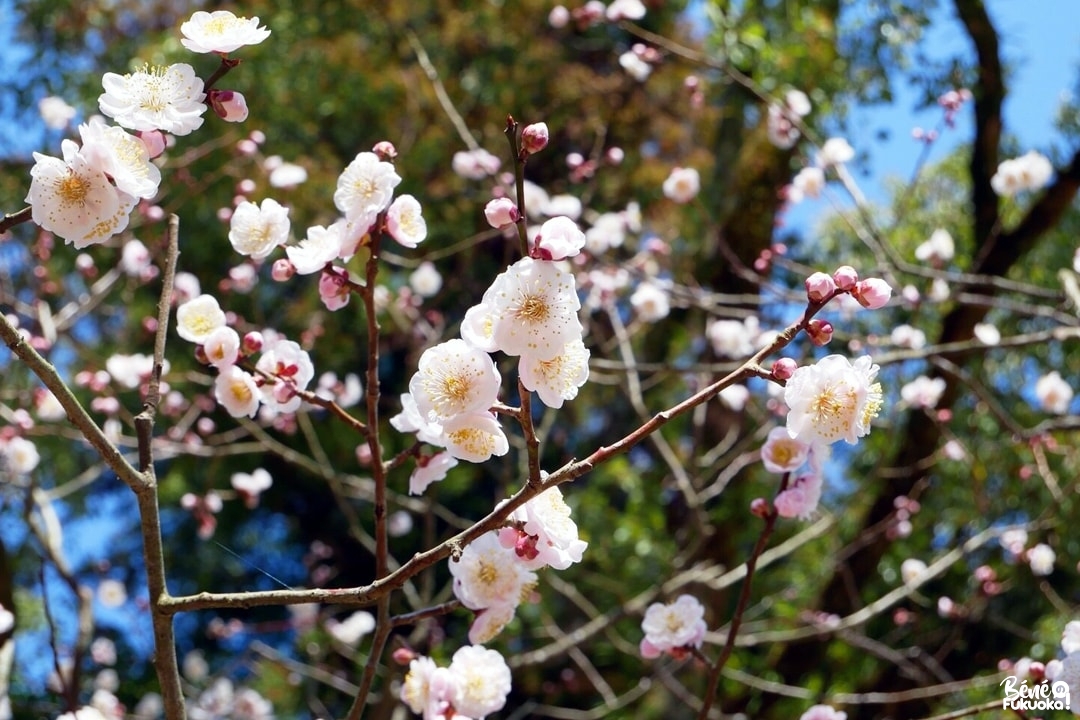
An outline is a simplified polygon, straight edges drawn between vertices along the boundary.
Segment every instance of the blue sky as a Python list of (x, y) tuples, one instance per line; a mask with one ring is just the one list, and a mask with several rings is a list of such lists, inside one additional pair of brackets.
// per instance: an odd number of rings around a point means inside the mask
[[(1047, 155), (1055, 144), (1063, 144), (1052, 125), (1062, 99), (1075, 89), (1080, 68), (1080, 0), (985, 0), (1001, 39), (1001, 50), (1009, 75), (1004, 113), (1006, 134), (1016, 136), (1023, 151), (1036, 149)], [(869, 153), (868, 163), (854, 169), (869, 170), (869, 178), (857, 177), (869, 199), (884, 200), (883, 182), (886, 177), (910, 179), (922, 146), (910, 136), (913, 127), (935, 128), (942, 114), (936, 107), (917, 111), (918, 94), (913, 87), (897, 84), (897, 102), (887, 106), (859, 109), (853, 113), (852, 134), (848, 138), (857, 151)], [(971, 44), (952, 11), (951, 3), (945, 3), (926, 38), (930, 54), (944, 56), (961, 49), (972, 54)], [(972, 140), (970, 103), (958, 118), (956, 128), (946, 131), (931, 150), (930, 162), (941, 160), (953, 149)], [(816, 219), (830, 210), (825, 203), (807, 203), (791, 211), (786, 219), (791, 227), (810, 229)], [(888, 140), (881, 140), (880, 131), (886, 132)]]

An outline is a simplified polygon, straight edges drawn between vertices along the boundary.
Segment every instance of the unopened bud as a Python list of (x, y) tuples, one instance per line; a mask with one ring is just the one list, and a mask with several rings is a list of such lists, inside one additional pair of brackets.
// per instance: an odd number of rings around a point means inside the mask
[(831, 341), (834, 330), (833, 326), (827, 321), (817, 319), (813, 319), (808, 324), (806, 331), (814, 344), (818, 346), (822, 346), (826, 345)]
[(528, 154), (534, 154), (544, 149), (547, 145), (549, 141), (549, 131), (546, 123), (542, 122), (529, 124), (523, 129), (521, 139), (522, 149)]
[(855, 286), (859, 279), (857, 271), (853, 267), (845, 265), (838, 268), (833, 275), (833, 279), (839, 289), (845, 291), (849, 291)]
[(245, 98), (241, 93), (230, 90), (222, 90), (212, 89), (209, 94), (208, 102), (217, 115), (228, 122), (242, 122), (248, 118), (248, 109)]
[(372, 151), (384, 161), (390, 161), (397, 157), (396, 147), (389, 141), (384, 140), (384, 141), (377, 142)]
[(750, 510), (753, 515), (761, 518), (765, 518), (769, 515), (770, 509), (768, 501), (761, 497), (753, 499), (750, 505)]
[(288, 259), (282, 258), (275, 261), (272, 266), (271, 275), (275, 281), (282, 282), (289, 280), (295, 273), (295, 266)]
[(814, 303), (821, 303), (832, 297), (836, 290), (837, 285), (833, 278), (822, 272), (814, 272), (806, 279), (805, 283), (808, 299)]
[(779, 380), (787, 380), (793, 375), (798, 366), (794, 359), (785, 357), (779, 359), (774, 362), (771, 369), (771, 373), (773, 377)]

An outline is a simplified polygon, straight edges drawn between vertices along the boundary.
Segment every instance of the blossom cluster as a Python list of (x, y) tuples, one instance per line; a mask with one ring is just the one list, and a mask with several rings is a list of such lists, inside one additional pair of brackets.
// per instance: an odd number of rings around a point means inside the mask
[(423, 716), (426, 720), (440, 718), (482, 718), (503, 708), (511, 688), (511, 672), (502, 655), (496, 651), (475, 644), (460, 648), (453, 654), (449, 667), (439, 667), (431, 657), (422, 656), (412, 659), (401, 689), (401, 699), (413, 711)]
[[(243, 96), (230, 90), (204, 92), (204, 84), (190, 64), (178, 63), (166, 66), (148, 66), (128, 74), (104, 73), (102, 80), (103, 92), (98, 101), (99, 110), (118, 124), (112, 127), (97, 115), (78, 127), (82, 144), (66, 139), (61, 143), (62, 158), (35, 153), (31, 185), (25, 200), (31, 205), (32, 221), (78, 248), (104, 242), (128, 227), (130, 214), (140, 199), (148, 200), (156, 196), (161, 178), (160, 168), (151, 161), (166, 149), (166, 133), (181, 136), (191, 133), (203, 124), (203, 114), (209, 105), (225, 120), (242, 121), (248, 115)], [(225, 53), (245, 45), (262, 42), (271, 32), (258, 26), (258, 19), (237, 18), (227, 10), (213, 13), (200, 12), (182, 26), (183, 44), (193, 51)]]

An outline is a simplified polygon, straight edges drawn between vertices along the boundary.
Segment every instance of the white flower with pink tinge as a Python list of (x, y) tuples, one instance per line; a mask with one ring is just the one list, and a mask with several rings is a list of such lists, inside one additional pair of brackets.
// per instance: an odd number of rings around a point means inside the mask
[(640, 645), (641, 655), (647, 659), (655, 658), (666, 652), (678, 657), (685, 653), (690, 648), (700, 648), (707, 628), (704, 618), (705, 607), (691, 595), (683, 594), (670, 604), (654, 603), (648, 607), (642, 622), (642, 629), (646, 633)]
[(537, 569), (547, 566), (562, 570), (581, 560), (588, 543), (580, 539), (577, 526), (571, 518), (571, 509), (564, 501), (562, 493), (558, 487), (551, 487), (512, 512), (507, 521), (520, 523), (520, 528), (508, 527), (499, 531), (499, 539), (503, 546), (513, 548), (520, 562), (528, 569)]
[(787, 428), (792, 437), (813, 444), (817, 443), (830, 444), (842, 439), (852, 444), (869, 433), (871, 421), (877, 416), (883, 402), (882, 386), (874, 380), (879, 369), (868, 356), (859, 357), (853, 364), (842, 355), (830, 355), (811, 365), (799, 367), (787, 382), (784, 393), (784, 401), (788, 405)]
[(494, 319), (493, 337), (498, 348), (507, 354), (515, 356), (528, 355), (537, 360), (551, 360), (562, 352), (569, 341), (582, 338), (582, 327), (577, 315), (580, 304), (573, 275), (554, 263), (525, 257), (518, 261), (498, 276), (483, 297), (483, 303), (491, 308)]

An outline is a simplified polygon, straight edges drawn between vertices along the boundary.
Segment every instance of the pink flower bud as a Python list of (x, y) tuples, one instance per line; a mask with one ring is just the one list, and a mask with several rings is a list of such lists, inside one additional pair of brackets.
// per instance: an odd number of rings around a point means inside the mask
[(165, 134), (159, 130), (154, 130), (150, 131), (143, 131), (139, 133), (139, 138), (146, 147), (151, 159), (155, 158), (162, 154), (166, 147), (166, 141)]
[(806, 279), (805, 283), (808, 299), (814, 303), (820, 303), (830, 299), (836, 290), (837, 286), (833, 278), (822, 272), (815, 272)]
[(870, 309), (877, 309), (883, 307), (891, 298), (892, 288), (883, 280), (876, 277), (858, 282), (851, 292), (852, 296), (864, 307)]
[(516, 222), (520, 217), (519, 211), (515, 203), (509, 198), (504, 197), (494, 199), (488, 202), (484, 210), (485, 216), (489, 224), (495, 228), (503, 228)]
[(858, 281), (858, 273), (853, 267), (845, 265), (838, 268), (833, 274), (833, 278), (838, 288), (844, 291), (849, 291), (855, 286)]
[(770, 509), (768, 501), (761, 497), (753, 499), (750, 505), (750, 510), (752, 514), (758, 517), (763, 518), (767, 517), (770, 511)]
[(242, 343), (242, 349), (244, 354), (248, 355), (260, 352), (264, 343), (264, 339), (261, 332), (256, 331), (250, 331), (243, 336)]
[(812, 319), (808, 324), (806, 331), (814, 344), (818, 346), (823, 346), (827, 344), (831, 341), (834, 330), (833, 326), (827, 321), (816, 319)]
[(377, 142), (372, 151), (384, 161), (390, 161), (397, 157), (396, 147), (389, 141), (384, 140), (384, 141)]
[(533, 154), (542, 150), (546, 147), (549, 141), (549, 131), (546, 123), (542, 122), (528, 124), (523, 130), (521, 138), (522, 148), (527, 154)]
[(240, 93), (230, 90), (222, 90), (212, 89), (209, 94), (208, 102), (217, 115), (228, 122), (242, 122), (248, 118), (248, 110), (244, 96)]
[(271, 275), (275, 281), (282, 282), (289, 280), (295, 273), (295, 266), (288, 259), (282, 258), (275, 261), (272, 266)]
[(794, 359), (785, 357), (779, 359), (774, 362), (771, 368), (771, 373), (777, 380), (787, 380), (793, 375), (798, 366)]

